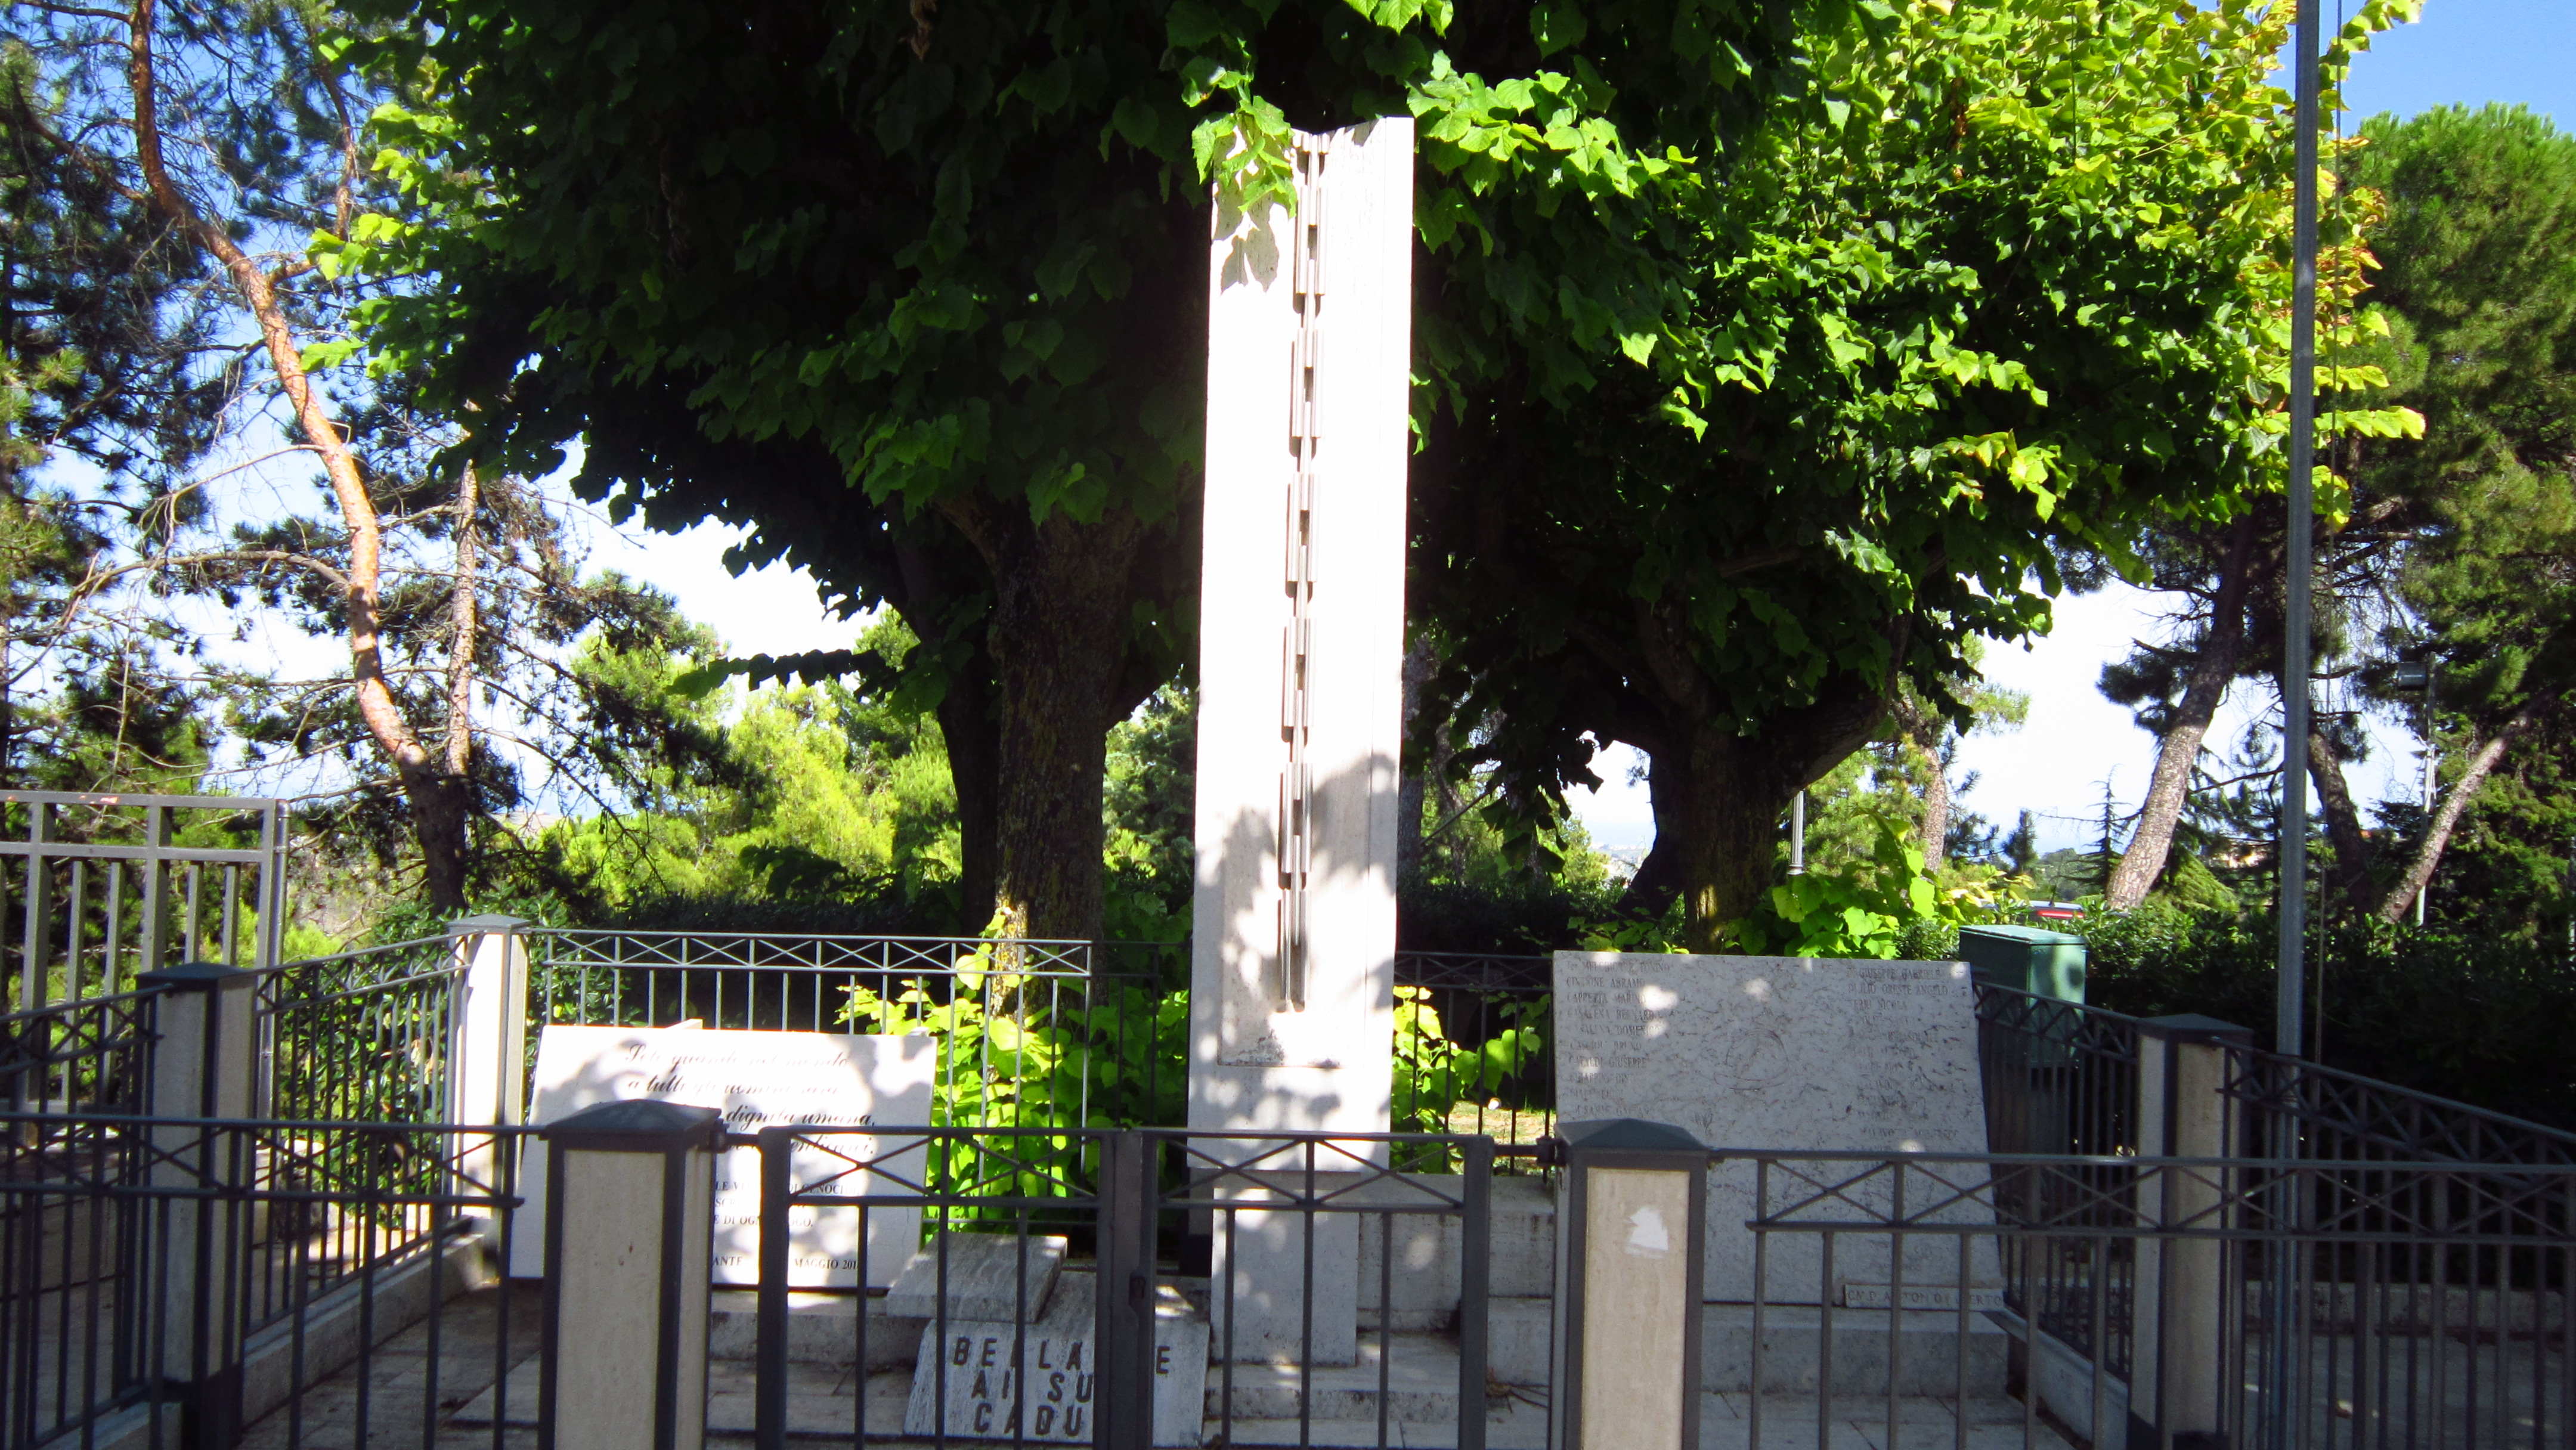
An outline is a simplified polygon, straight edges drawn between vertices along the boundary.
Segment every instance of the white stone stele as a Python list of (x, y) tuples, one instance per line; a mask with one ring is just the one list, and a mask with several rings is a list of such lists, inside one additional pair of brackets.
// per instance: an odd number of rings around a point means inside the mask
[[(924, 1327), (906, 1411), (905, 1435), (924, 1438), (938, 1433), (941, 1361), (945, 1359), (946, 1437), (1007, 1440), (1015, 1436), (1041, 1443), (1092, 1443), (1095, 1376), (1094, 1329), (1090, 1321), (1052, 1315), (1022, 1331), (1011, 1321), (957, 1321)], [(1198, 1446), (1202, 1434), (1209, 1333), (1208, 1324), (1180, 1316), (1157, 1316), (1152, 1445)], [(1014, 1430), (1022, 1364), (1031, 1390), (1025, 1427)]]
[[(774, 1125), (855, 1126), (928, 1122), (936, 1045), (931, 1037), (598, 1026), (548, 1025), (540, 1033), (530, 1123), (549, 1124), (600, 1102), (647, 1099), (718, 1108), (730, 1133), (749, 1133)], [(759, 1152), (743, 1146), (721, 1156), (715, 1198), (714, 1283), (757, 1284), (760, 1192)], [(854, 1287), (858, 1276), (858, 1210), (793, 1208), (790, 1283), (797, 1288)], [(522, 1154), (520, 1228), (512, 1239), (512, 1275), (535, 1278), (544, 1272), (545, 1144), (532, 1138)], [(888, 1285), (920, 1242), (921, 1210), (876, 1204), (867, 1211), (868, 1283)], [(880, 1152), (878, 1137), (854, 1135), (832, 1139), (833, 1152), (800, 1148), (793, 1159), (797, 1184), (821, 1184), (850, 1166), (839, 1154), (867, 1160)], [(853, 1171), (819, 1191), (842, 1197), (905, 1194), (908, 1189), (873, 1172)], [(888, 1159), (889, 1172), (917, 1184), (924, 1170), (924, 1151), (916, 1146)]]
[(1197, 870), (1191, 1004), (1188, 1125), (1197, 1129), (1388, 1130), (1391, 1097), (1394, 865), (1404, 609), (1413, 125), (1399, 116), (1308, 139), (1324, 142), (1325, 254), (1316, 383), (1307, 754), (1313, 782), (1305, 1010), (1281, 1010), (1274, 984), (1279, 950), (1282, 778), (1288, 762), (1281, 642), (1294, 617), (1286, 566), (1295, 457), (1290, 445), (1291, 353), (1302, 326), (1290, 253), (1297, 225), (1286, 207), (1213, 216), (1195, 849)]
[[(1560, 1120), (1635, 1117), (1680, 1127), (1713, 1148), (1979, 1154), (1987, 1151), (1972, 985), (1965, 963), (1560, 952), (1555, 957), (1554, 1021)], [(1893, 1277), (1885, 1235), (1837, 1234), (1833, 1285), (1821, 1285), (1821, 1233), (1773, 1231), (1763, 1295), (1769, 1303), (1843, 1303), (1846, 1286), (1884, 1302)], [(1742, 1303), (1752, 1299), (1756, 1165), (1736, 1160), (1719, 1164), (1710, 1176), (1706, 1298)], [(1947, 1287), (1954, 1305), (1964, 1242), (1971, 1295), (2002, 1283), (1991, 1237), (1910, 1237), (1903, 1264), (1904, 1295), (1910, 1304), (1918, 1287)], [(1926, 1165), (1907, 1171), (1911, 1206), (1985, 1183), (1981, 1168)], [(1874, 1184), (1802, 1209), (1796, 1218), (1870, 1221), (1893, 1197)], [(1799, 1188), (1804, 1168), (1774, 1165), (1768, 1198), (1774, 1213), (1819, 1191)], [(1990, 1222), (1986, 1209), (1965, 1203), (1940, 1213), (1941, 1221)], [(1863, 1166), (1846, 1162), (1813, 1176), (1841, 1178)]]

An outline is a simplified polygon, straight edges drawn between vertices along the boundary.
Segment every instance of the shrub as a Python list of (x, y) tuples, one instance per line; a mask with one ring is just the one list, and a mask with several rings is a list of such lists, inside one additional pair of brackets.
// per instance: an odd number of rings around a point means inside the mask
[[(2322, 924), (2311, 929), (2308, 946), (2310, 1019), (2322, 1037), (2320, 1061), (2334, 1067), (2558, 1127), (2576, 1127), (2576, 976), (2563, 946), (2374, 922)], [(2277, 928), (2270, 917), (2196, 918), (2178, 910), (2151, 906), (2124, 914), (2090, 914), (2077, 925), (2089, 946), (2088, 999), (2095, 1005), (2141, 1017), (2194, 1011), (2244, 1025), (2269, 1047), (2275, 1025)]]

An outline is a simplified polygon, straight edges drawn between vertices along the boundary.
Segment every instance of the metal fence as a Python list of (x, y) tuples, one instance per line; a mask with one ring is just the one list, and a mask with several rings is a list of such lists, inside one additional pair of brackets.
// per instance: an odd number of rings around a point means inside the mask
[(262, 972), (254, 990), (264, 1068), (261, 1087), (264, 1115), (283, 1119), (438, 1123), (450, 1117), (449, 1067), (455, 1044), (458, 989), (463, 970), (455, 939), (439, 936), (286, 963)]
[[(465, 1397), (502, 1386), (509, 1365), (536, 1349), (492, 1271), (510, 1238), (518, 1135), (507, 1130), (9, 1114), (0, 1133), (0, 1445), (228, 1446), (242, 1424), (270, 1416), (266, 1442), (298, 1447), (327, 1422), (335, 1443), (373, 1444), (389, 1428), (427, 1445)], [(461, 1354), (447, 1334), (458, 1291), (482, 1290), (473, 1339)], [(387, 1382), (388, 1361), (415, 1373), (410, 1383)]]
[(2225, 1151), (2231, 1155), (2507, 1164), (2576, 1164), (2576, 1133), (2259, 1049), (2244, 1030), (2198, 1017), (2143, 1019), (1980, 982), (1975, 986), (1981, 1068), (1991, 1149), (2001, 1153), (2158, 1154), (2166, 1145), (2142, 1141), (2141, 1101), (2147, 1056), (2179, 1036), (2209, 1036), (2227, 1055), (2224, 1092), (2244, 1110), (2233, 1120)]
[(0, 907), (6, 911), (0, 956), (9, 1001), (20, 1012), (129, 990), (140, 973), (194, 959), (250, 967), (277, 961), (285, 911), (285, 802), (261, 798), (14, 791), (0, 794)]
[[(1751, 1153), (1726, 1155), (1752, 1172), (1749, 1445), (1773, 1435), (1857, 1431), (1879, 1446), (1988, 1443), (2017, 1429), (2023, 1444), (2261, 1445), (2282, 1447), (2559, 1446), (2576, 1443), (2576, 1354), (2565, 1313), (2576, 1244), (2576, 1169), (2403, 1162)], [(2090, 1323), (2093, 1342), (2129, 1341), (2136, 1361), (2127, 1370), (2067, 1342), (2025, 1311), (1979, 1312), (1997, 1291), (2027, 1306), (2055, 1294)]]
[[(1394, 1446), (1433, 1443), (1482, 1450), (1487, 1428), (1485, 1277), (1493, 1147), (1490, 1140), (1419, 1135), (1250, 1135), (1148, 1130), (774, 1128), (757, 1135), (763, 1178), (755, 1443), (782, 1449), (793, 1438), (857, 1445), (999, 1439), (1015, 1443), (1089, 1443), (1108, 1402), (1126, 1405), (1119, 1444)], [(789, 1244), (797, 1231), (862, 1245), (885, 1219), (922, 1247), (890, 1294), (847, 1315), (838, 1345), (798, 1335), (790, 1319)], [(1461, 1159), (1460, 1176), (1411, 1176), (1386, 1167), (1407, 1149)], [(861, 1367), (847, 1403), (813, 1392), (816, 1365)], [(1194, 1237), (1213, 1261), (1191, 1273)]]
[(2248, 1156), (2292, 1156), (2508, 1165), (2576, 1163), (2576, 1134), (2303, 1060), (2249, 1047), (2231, 1052), (2227, 1093), (2245, 1106)]
[(1503, 1144), (1535, 1144), (1555, 1123), (1551, 1013), (1553, 960), (1544, 956), (1399, 951), (1395, 956), (1396, 1026), (1392, 1121), (1400, 1127), (1424, 1132), (1490, 1136)]
[(150, 1080), (155, 1011), (161, 989), (145, 988), (0, 1017), (0, 1087), (6, 1087), (6, 1108), (17, 1111), (134, 1113), (144, 1111)]
[(547, 1024), (669, 1026), (692, 1021), (711, 1028), (931, 1035), (938, 1039), (932, 1120), (943, 1127), (1102, 1126), (1181, 1121), (1185, 1111), (1186, 946), (1063, 941), (538, 929), (524, 933), (530, 956), (529, 1067), (534, 1074), (537, 1036)]

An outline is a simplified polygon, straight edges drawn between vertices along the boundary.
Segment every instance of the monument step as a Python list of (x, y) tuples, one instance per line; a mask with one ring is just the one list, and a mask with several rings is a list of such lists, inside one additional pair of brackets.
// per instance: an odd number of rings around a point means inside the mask
[[(851, 1294), (799, 1292), (790, 1294), (787, 1359), (794, 1364), (847, 1367), (856, 1361), (859, 1344), (856, 1316), (859, 1300)], [(751, 1361), (757, 1358), (757, 1295), (755, 1290), (719, 1288), (710, 1295), (708, 1354), (717, 1361)], [(911, 1365), (928, 1319), (887, 1314), (880, 1299), (868, 1301), (866, 1356), (870, 1370)]]
[[(1886, 1450), (1888, 1406), (1883, 1397), (1836, 1397), (1821, 1409), (1813, 1396), (1763, 1396), (1757, 1446), (1751, 1395), (1702, 1392), (1699, 1450), (1834, 1450)], [(1455, 1418), (1408, 1422), (1389, 1419), (1383, 1439), (1374, 1417), (1357, 1420), (1236, 1420), (1229, 1443), (1235, 1446), (1404, 1447), (1408, 1450), (1454, 1450), (1459, 1442)], [(1965, 1441), (1974, 1450), (2072, 1450), (2044, 1421), (2024, 1446), (2024, 1405), (2010, 1398), (1974, 1398), (1965, 1405)], [(1487, 1450), (1545, 1450), (1549, 1415), (1543, 1394), (1490, 1398), (1484, 1421)], [(1897, 1401), (1898, 1443), (1921, 1447), (1957, 1443), (1961, 1418), (1955, 1401), (1908, 1396)], [(1205, 1422), (1203, 1443), (1215, 1444), (1226, 1427), (1213, 1418)]]
[[(1548, 1382), (1552, 1305), (1544, 1299), (1495, 1299), (1489, 1307), (1489, 1372), (1498, 1383), (1534, 1386)], [(1900, 1316), (1898, 1389), (1902, 1395), (1946, 1396), (1958, 1392), (1958, 1316), (1952, 1311), (1904, 1311)], [(1763, 1379), (1766, 1392), (1816, 1390), (1824, 1369), (1818, 1310), (1812, 1306), (1771, 1305), (1763, 1310)], [(1888, 1312), (1836, 1310), (1833, 1316), (1832, 1389), (1838, 1394), (1883, 1393), (1888, 1382)], [(1753, 1307), (1740, 1303), (1702, 1306), (1702, 1388), (1714, 1392), (1743, 1392), (1752, 1389)], [(1975, 1396), (2003, 1393), (2011, 1337), (1982, 1312), (1969, 1315), (1968, 1394)]]
[(1302, 1405), (1313, 1422), (1376, 1422), (1382, 1402), (1390, 1424), (1454, 1423), (1457, 1414), (1459, 1358), (1453, 1335), (1399, 1331), (1383, 1347), (1377, 1335), (1364, 1336), (1354, 1363), (1342, 1366), (1315, 1366), (1303, 1373), (1297, 1365), (1261, 1363), (1211, 1364), (1207, 1370), (1206, 1412), (1212, 1424), (1231, 1406), (1233, 1417), (1239, 1422), (1297, 1421)]

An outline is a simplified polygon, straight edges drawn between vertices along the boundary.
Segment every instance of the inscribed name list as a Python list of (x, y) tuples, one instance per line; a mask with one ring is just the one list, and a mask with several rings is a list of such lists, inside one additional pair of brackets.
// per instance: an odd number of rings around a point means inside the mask
[[(549, 1025), (540, 1032), (531, 1123), (548, 1125), (598, 1103), (643, 1099), (717, 1108), (729, 1133), (748, 1134), (773, 1126), (917, 1126), (929, 1121), (936, 1043), (926, 1036)], [(924, 1152), (918, 1145), (891, 1153), (878, 1173), (851, 1166), (876, 1158), (886, 1140), (871, 1134), (833, 1135), (795, 1150), (791, 1172), (800, 1193), (818, 1197), (906, 1196), (921, 1179)], [(718, 1158), (713, 1249), (715, 1283), (756, 1284), (760, 1204), (760, 1154), (749, 1146), (729, 1149)], [(798, 1287), (853, 1287), (859, 1279), (859, 1206), (798, 1205), (790, 1210), (790, 1283)], [(919, 1242), (920, 1208), (876, 1203), (865, 1210), (868, 1283), (889, 1284)], [(544, 1223), (546, 1181), (544, 1144), (531, 1141), (522, 1166), (523, 1224)], [(525, 1231), (513, 1238), (513, 1274), (542, 1272), (543, 1234)]]
[[(1972, 985), (1963, 963), (1559, 952), (1554, 997), (1560, 1117), (1566, 1121), (1628, 1117), (1672, 1124), (1713, 1148), (1979, 1154), (1987, 1150)], [(1756, 1212), (1754, 1165), (1729, 1161), (1710, 1175), (1708, 1298), (1743, 1301), (1752, 1294), (1751, 1234), (1742, 1227)], [(1816, 1284), (1815, 1234), (1774, 1233), (1765, 1294), (1777, 1300), (1812, 1303), (1846, 1283), (1890, 1283), (1884, 1240), (1848, 1242), (1837, 1256), (1836, 1287)], [(1956, 1284), (1956, 1253), (1936, 1263), (1908, 1249), (1904, 1278), (1910, 1284)], [(1870, 1220), (1873, 1190), (1864, 1186), (1842, 1196), (1839, 1207), (1807, 1210)], [(1788, 1182), (1803, 1169), (1773, 1168), (1770, 1211), (1807, 1197)], [(1991, 1246), (1972, 1253), (1971, 1283), (1994, 1283)], [(1982, 1169), (1964, 1169), (1960, 1189), (1983, 1183)]]
[[(1018, 1439), (1048, 1443), (1093, 1443), (1096, 1392), (1094, 1330), (1088, 1320), (1053, 1314), (1024, 1328), (1006, 1321), (956, 1321), (924, 1327), (904, 1423), (907, 1436)], [(1210, 1330), (1203, 1321), (1160, 1315), (1156, 1324), (1151, 1444), (1155, 1446), (1197, 1446), (1201, 1438)], [(1022, 1423), (1022, 1383), (1029, 1389)]]

